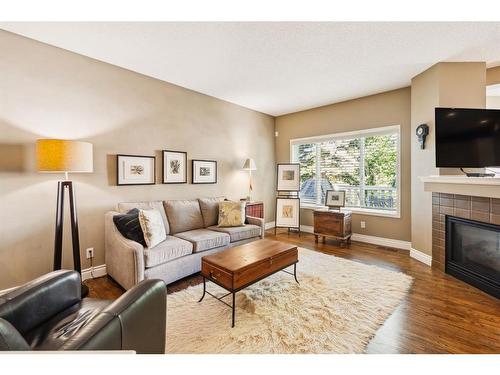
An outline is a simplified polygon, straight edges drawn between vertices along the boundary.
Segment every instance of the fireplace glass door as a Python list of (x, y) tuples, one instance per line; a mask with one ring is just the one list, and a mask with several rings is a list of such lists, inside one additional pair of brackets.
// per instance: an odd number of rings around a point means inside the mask
[(479, 222), (450, 216), (446, 216), (446, 272), (451, 274), (485, 291), (498, 297), (500, 292), (500, 227), (496, 225)]

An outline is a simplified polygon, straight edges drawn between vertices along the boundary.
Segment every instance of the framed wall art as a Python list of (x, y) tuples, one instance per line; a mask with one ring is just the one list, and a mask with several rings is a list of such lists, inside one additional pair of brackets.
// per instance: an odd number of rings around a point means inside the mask
[(296, 228), (300, 229), (300, 199), (293, 197), (276, 197), (275, 227)]
[(155, 162), (156, 158), (152, 156), (128, 155), (120, 154), (117, 157), (117, 185), (148, 185), (155, 184), (156, 173), (155, 172)]
[(340, 209), (340, 208), (345, 206), (345, 191), (326, 190), (325, 202), (325, 206), (327, 206), (330, 208), (336, 208)]
[(162, 150), (162, 183), (167, 184), (180, 184), (187, 183), (187, 153), (180, 151)]
[(298, 192), (300, 189), (300, 164), (296, 163), (277, 163), (277, 191), (292, 192)]
[(192, 184), (213, 184), (217, 183), (217, 162), (212, 160), (192, 160)]

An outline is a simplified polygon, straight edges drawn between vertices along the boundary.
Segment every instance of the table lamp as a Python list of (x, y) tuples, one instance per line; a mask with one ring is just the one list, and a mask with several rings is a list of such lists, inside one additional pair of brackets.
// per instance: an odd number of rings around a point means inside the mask
[(252, 171), (257, 169), (254, 160), (251, 158), (247, 158), (243, 166), (243, 170), (248, 170), (249, 172), (249, 193), (247, 199), (249, 201), (251, 201), (251, 197), (253, 189), (252, 180)]
[[(80, 250), (78, 224), (75, 197), (72, 181), (68, 180), (68, 173), (89, 173), (93, 172), (93, 147), (91, 143), (78, 141), (51, 139), (39, 139), (36, 143), (37, 168), (39, 172), (56, 173), (65, 173), (65, 180), (58, 183), (55, 232), (54, 255), (54, 270), (61, 270), (62, 262), (63, 220), (64, 216), (64, 201), (66, 189), (69, 194), (69, 200), (71, 223), (73, 253), (74, 269), (81, 274)], [(88, 288), (82, 284), (82, 296), (88, 295)]]

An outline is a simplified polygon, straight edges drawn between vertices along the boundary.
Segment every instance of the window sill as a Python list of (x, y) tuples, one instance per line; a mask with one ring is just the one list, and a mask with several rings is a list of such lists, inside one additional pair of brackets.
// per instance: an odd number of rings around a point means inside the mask
[[(392, 212), (383, 210), (370, 209), (354, 207), (346, 207), (341, 210), (347, 210), (355, 214), (374, 216), (386, 217), (395, 218), (401, 218), (399, 211)], [(300, 206), (301, 209), (315, 210), (316, 209), (327, 209), (327, 207), (322, 205), (318, 205), (307, 203), (302, 203)]]

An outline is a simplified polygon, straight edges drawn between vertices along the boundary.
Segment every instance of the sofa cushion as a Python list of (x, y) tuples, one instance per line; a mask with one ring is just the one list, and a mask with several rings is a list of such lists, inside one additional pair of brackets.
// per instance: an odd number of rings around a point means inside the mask
[(191, 242), (169, 235), (165, 240), (153, 248), (144, 250), (144, 257), (145, 267), (148, 268), (156, 266), (186, 255), (192, 254), (193, 250), (193, 245)]
[(213, 226), (208, 228), (208, 229), (221, 232), (226, 233), (230, 236), (230, 241), (231, 243), (250, 238), (257, 237), (261, 235), (261, 227), (256, 225), (248, 224), (244, 226), (234, 227), (223, 227)]
[(170, 227), (170, 230), (172, 234), (203, 228), (204, 224), (198, 200), (169, 200), (164, 202), (165, 209)]
[(163, 204), (163, 201), (147, 201), (143, 202), (126, 202), (118, 203), (117, 208), (118, 212), (125, 213), (134, 208), (147, 210), (148, 209), (155, 209), (159, 211), (162, 217), (165, 226), (165, 230), (166, 234), (170, 233), (169, 223), (167, 218)]
[(135, 208), (127, 212), (127, 213), (115, 215), (113, 217), (113, 221), (118, 231), (126, 238), (133, 241), (137, 242), (146, 248), (147, 245), (145, 241), (143, 233), (138, 216), (139, 216), (139, 209)]
[(218, 221), (219, 213), (219, 202), (223, 201), (225, 197), (210, 197), (208, 198), (200, 198), (198, 199), (203, 218), (205, 227), (214, 226), (212, 225), (217, 225)]
[(225, 201), (219, 203), (219, 212), (218, 227), (234, 227), (241, 226), (245, 224), (245, 212), (246, 202), (237, 202)]
[(193, 230), (175, 234), (175, 236), (188, 241), (193, 244), (193, 253), (207, 250), (223, 246), (227, 246), (230, 242), (230, 237), (227, 233), (219, 232), (214, 231), (206, 229), (197, 229)]
[(164, 226), (163, 221), (161, 215), (159, 211), (155, 209), (149, 210), (139, 210), (139, 220), (147, 247), (151, 249), (166, 239), (166, 235)]

